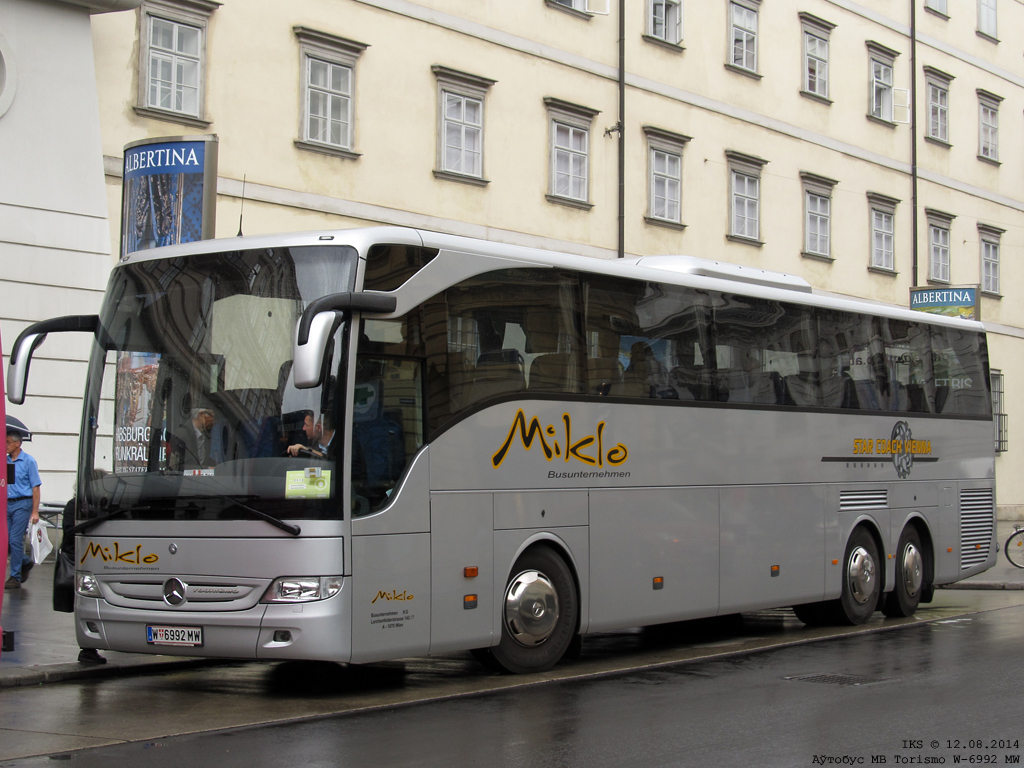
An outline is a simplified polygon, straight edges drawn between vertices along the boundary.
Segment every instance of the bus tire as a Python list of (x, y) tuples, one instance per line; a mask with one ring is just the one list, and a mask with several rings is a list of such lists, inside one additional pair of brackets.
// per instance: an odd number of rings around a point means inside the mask
[(792, 606), (793, 610), (798, 620), (809, 626), (822, 626), (828, 623), (830, 618), (829, 613), (829, 603), (816, 602)]
[(489, 649), (490, 656), (501, 670), (511, 673), (541, 672), (551, 668), (564, 656), (576, 636), (578, 620), (578, 603), (574, 579), (564, 560), (549, 547), (541, 545), (527, 550), (515, 563), (506, 587), (502, 604), (502, 632), (499, 644)]
[(877, 546), (874, 539), (865, 527), (857, 526), (850, 535), (843, 560), (842, 589), (840, 598), (835, 604), (835, 618), (837, 623), (854, 625), (866, 623), (871, 617), (878, 605), (881, 583), (880, 563)]
[(902, 530), (897, 549), (895, 583), (892, 591), (887, 594), (882, 609), (886, 617), (908, 617), (914, 615), (922, 596), (926, 569), (925, 558), (919, 534), (913, 525), (908, 525)]

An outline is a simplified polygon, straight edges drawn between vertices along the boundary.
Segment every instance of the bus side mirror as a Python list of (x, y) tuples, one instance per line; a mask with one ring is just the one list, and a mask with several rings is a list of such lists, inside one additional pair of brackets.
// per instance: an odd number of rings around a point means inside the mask
[(328, 341), (338, 315), (335, 311), (318, 312), (312, 317), (307, 329), (307, 337), (305, 343), (299, 343), (300, 329), (296, 328), (296, 341), (294, 346), (292, 372), (294, 385), (300, 389), (317, 387), (321, 382), (324, 357)]
[(23, 404), (26, 394), (28, 374), (33, 353), (43, 342), (49, 332), (89, 332), (95, 335), (100, 327), (99, 315), (86, 316), (66, 316), (39, 322), (28, 327), (18, 336), (11, 351), (8, 369), (7, 394), (9, 401), (14, 404)]
[(333, 327), (339, 313), (355, 311), (373, 314), (388, 314), (396, 311), (397, 298), (390, 294), (374, 292), (352, 293), (346, 292), (328, 295), (312, 301), (305, 309), (297, 325), (293, 356), (292, 376), (296, 388), (313, 388), (321, 383), (324, 354)]

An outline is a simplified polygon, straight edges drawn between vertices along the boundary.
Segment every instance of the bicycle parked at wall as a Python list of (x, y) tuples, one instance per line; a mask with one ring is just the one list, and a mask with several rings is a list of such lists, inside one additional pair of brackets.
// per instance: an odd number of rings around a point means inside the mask
[(1016, 567), (1024, 569), (1024, 525), (1015, 524), (1015, 532), (1007, 540), (1004, 548), (1005, 554), (1010, 563)]

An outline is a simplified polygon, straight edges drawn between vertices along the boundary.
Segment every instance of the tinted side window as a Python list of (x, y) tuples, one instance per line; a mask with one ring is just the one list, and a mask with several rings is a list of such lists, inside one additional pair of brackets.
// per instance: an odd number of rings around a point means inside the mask
[(818, 334), (811, 309), (785, 303), (731, 294), (717, 296), (714, 306), (714, 327), (716, 375), (721, 401), (808, 407), (820, 407), (822, 396), (818, 357)]
[(708, 324), (709, 297), (706, 293), (682, 287), (590, 275), (585, 277), (583, 287), (584, 323), (587, 351), (587, 393), (593, 395), (648, 399), (693, 400), (717, 399), (717, 390), (713, 385), (714, 364)]
[(935, 412), (952, 414), (986, 416), (991, 414), (991, 401), (987, 372), (987, 353), (981, 335), (970, 331), (944, 327), (932, 327), (930, 331), (932, 356), (935, 385)]
[(438, 253), (437, 249), (400, 245), (382, 245), (372, 245), (367, 256), (363, 286), (364, 290), (383, 291), (392, 291), (399, 287), (434, 258)]

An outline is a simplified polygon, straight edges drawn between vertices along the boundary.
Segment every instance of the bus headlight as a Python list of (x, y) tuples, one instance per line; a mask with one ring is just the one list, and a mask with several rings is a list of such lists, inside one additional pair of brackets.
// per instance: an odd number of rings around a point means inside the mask
[(86, 572), (78, 571), (75, 576), (76, 584), (76, 590), (78, 594), (86, 597), (101, 598), (102, 594), (99, 586), (99, 582), (93, 574)]
[(262, 603), (291, 603), (316, 601), (329, 598), (337, 594), (342, 589), (342, 577), (338, 576), (328, 577), (284, 577), (276, 579), (268, 588), (261, 599)]

